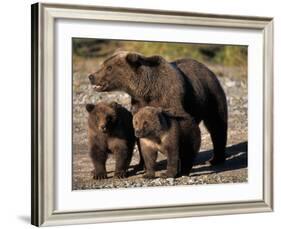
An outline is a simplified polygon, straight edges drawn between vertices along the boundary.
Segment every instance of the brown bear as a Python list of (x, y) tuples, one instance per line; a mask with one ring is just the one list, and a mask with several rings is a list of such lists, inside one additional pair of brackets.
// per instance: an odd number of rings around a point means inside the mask
[(210, 133), (214, 148), (214, 155), (211, 161), (212, 164), (218, 164), (225, 161), (225, 149), (227, 138), (227, 123), (228, 117), (226, 96), (215, 74), (204, 65), (192, 59), (180, 59), (170, 63), (160, 56), (156, 56), (146, 57), (138, 53), (122, 51), (124, 52), (118, 52), (106, 60), (104, 62), (97, 71), (89, 75), (89, 79), (95, 90), (100, 91), (109, 91), (120, 90), (128, 93), (132, 98), (133, 111), (136, 112), (139, 108), (147, 105), (157, 107), (161, 107), (169, 113), (177, 117), (183, 117), (187, 112), (194, 118), (198, 124), (203, 120), (205, 125)]
[(94, 166), (93, 177), (95, 179), (102, 179), (107, 178), (106, 166), (106, 161), (109, 153), (112, 153), (115, 157), (115, 162), (116, 160), (114, 177), (119, 178), (125, 177), (129, 165), (131, 161), (135, 140), (134, 131), (132, 123), (132, 114), (125, 108), (116, 102), (108, 103), (101, 102), (95, 105), (93, 104), (87, 104), (85, 109), (89, 112), (88, 119), (88, 136), (90, 155)]
[(188, 113), (186, 116), (181, 118), (173, 117), (166, 113), (160, 108), (148, 106), (139, 109), (133, 117), (133, 124), (136, 137), (139, 137), (146, 169), (146, 173), (143, 178), (155, 178), (155, 169), (157, 156), (157, 152), (159, 151), (167, 156), (167, 171), (160, 176), (164, 178), (171, 177), (173, 178), (181, 175), (189, 175), (196, 154), (199, 150), (201, 141), (201, 133), (198, 125)]
[(133, 124), (136, 137), (140, 138), (141, 147), (146, 169), (145, 178), (155, 178), (155, 169), (157, 156), (157, 152), (159, 151), (167, 156), (167, 172), (161, 174), (161, 177), (175, 177), (181, 175), (189, 175), (196, 154), (199, 150), (201, 141), (201, 136), (199, 126), (191, 116), (187, 114), (183, 117), (173, 117), (165, 112), (162, 108), (147, 106), (140, 109), (133, 117)]

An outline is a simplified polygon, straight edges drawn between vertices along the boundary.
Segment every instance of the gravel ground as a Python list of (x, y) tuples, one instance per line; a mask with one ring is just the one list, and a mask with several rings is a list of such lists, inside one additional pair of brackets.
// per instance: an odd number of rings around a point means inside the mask
[[(158, 178), (150, 180), (142, 178), (143, 171), (134, 175), (132, 166), (138, 163), (139, 159), (137, 149), (135, 148), (133, 157), (129, 171), (130, 177), (123, 179), (113, 179), (114, 166), (115, 164), (113, 156), (110, 156), (107, 161), (108, 179), (98, 181), (92, 179), (91, 171), (94, 169), (88, 153), (87, 138), (87, 113), (85, 109), (85, 104), (91, 102), (95, 103), (101, 101), (116, 101), (130, 109), (130, 98), (127, 94), (118, 92), (108, 93), (100, 93), (94, 92), (88, 81), (87, 76), (93, 67), (89, 60), (82, 62), (74, 62), (73, 89), (73, 180), (72, 185), (74, 190), (83, 189), (120, 188), (158, 186), (186, 185), (201, 184), (236, 183), (247, 182), (247, 103), (247, 82), (246, 77), (237, 77), (241, 69), (237, 68), (225, 68), (218, 66), (209, 66), (218, 76), (227, 96), (229, 115), (229, 123), (227, 150), (226, 151), (227, 159), (224, 165), (216, 166), (210, 166), (206, 161), (212, 157), (212, 143), (208, 133), (202, 123), (200, 126), (202, 133), (202, 141), (201, 148), (189, 177), (183, 176), (175, 179), (171, 178), (167, 179)], [(166, 161), (165, 157), (159, 153), (158, 160), (157, 171), (156, 175), (158, 175), (165, 169)]]

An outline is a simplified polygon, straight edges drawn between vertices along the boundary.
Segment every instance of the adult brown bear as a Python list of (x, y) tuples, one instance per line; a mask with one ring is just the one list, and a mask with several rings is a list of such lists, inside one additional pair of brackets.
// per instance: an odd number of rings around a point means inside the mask
[(128, 93), (132, 98), (133, 112), (146, 105), (158, 107), (162, 107), (167, 112), (178, 117), (186, 116), (186, 112), (192, 115), (198, 124), (202, 120), (210, 133), (214, 148), (214, 155), (211, 161), (212, 164), (218, 164), (225, 161), (225, 149), (227, 138), (227, 121), (228, 117), (226, 96), (215, 74), (204, 65), (192, 59), (180, 59), (170, 63), (160, 56), (156, 56), (146, 57), (138, 53), (122, 51), (116, 53), (109, 58), (100, 66), (99, 70), (89, 75), (90, 82), (97, 91), (123, 91)]

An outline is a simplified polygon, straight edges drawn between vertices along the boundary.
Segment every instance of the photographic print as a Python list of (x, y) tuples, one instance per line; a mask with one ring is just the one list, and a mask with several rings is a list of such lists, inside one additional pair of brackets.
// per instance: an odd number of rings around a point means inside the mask
[(92, 189), (134, 188), (157, 186), (200, 185), (231, 183), (244, 183), (248, 181), (247, 165), (248, 121), (247, 115), (248, 105), (247, 75), (248, 69), (248, 46), (236, 45), (203, 44), (118, 40), (83, 38), (72, 38), (72, 186), (73, 190)]
[(201, 13), (90, 6), (36, 3), (32, 5), (32, 97), (32, 151), (31, 218), (32, 224), (38, 226), (125, 221), (264, 212), (272, 211), (273, 207), (273, 18), (269, 17), (207, 14)]

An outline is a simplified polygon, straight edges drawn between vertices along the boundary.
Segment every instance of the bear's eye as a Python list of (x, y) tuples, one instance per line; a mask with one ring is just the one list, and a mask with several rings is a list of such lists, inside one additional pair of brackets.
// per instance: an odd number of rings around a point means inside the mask
[(107, 122), (111, 122), (112, 121), (112, 117), (111, 116), (107, 116), (106, 119)]
[(145, 121), (143, 123), (143, 127), (147, 127), (148, 123), (149, 122)]
[(106, 70), (110, 72), (112, 70), (112, 66), (107, 66)]

